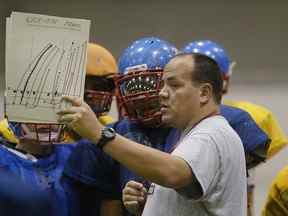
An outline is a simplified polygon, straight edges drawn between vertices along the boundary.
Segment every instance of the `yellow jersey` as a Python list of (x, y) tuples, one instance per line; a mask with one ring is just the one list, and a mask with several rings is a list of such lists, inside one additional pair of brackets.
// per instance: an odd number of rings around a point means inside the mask
[(287, 216), (288, 214), (288, 166), (285, 167), (285, 168), (280, 171), (274, 180), (268, 194), (268, 197), (264, 207), (262, 211), (262, 216)]

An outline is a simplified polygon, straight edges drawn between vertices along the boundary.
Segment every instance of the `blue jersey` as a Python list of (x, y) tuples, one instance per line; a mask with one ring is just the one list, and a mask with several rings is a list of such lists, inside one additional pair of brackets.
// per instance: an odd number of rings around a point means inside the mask
[(100, 215), (100, 204), (103, 199), (116, 200), (121, 199), (121, 193), (119, 185), (119, 172), (118, 163), (111, 158), (93, 144), (87, 140), (80, 140), (67, 162), (64, 171), (64, 178), (70, 182), (69, 185), (73, 185), (73, 192), (77, 192), (76, 196), (79, 206), (78, 210), (80, 215), (91, 216), (96, 216)]
[(19, 215), (40, 216), (38, 215), (45, 216), (51, 216), (51, 210), (50, 201), (48, 195), (42, 191), (35, 188), (30, 185), (25, 184), (20, 180), (14, 176), (12, 176), (5, 172), (0, 172), (0, 215), (19, 216)]
[(221, 105), (220, 109), (221, 115), (225, 117), (225, 118), (229, 123), (231, 127), (235, 130), (241, 139), (241, 140), (243, 144), (244, 150), (246, 153), (250, 153), (254, 151), (256, 149), (261, 146), (265, 147), (269, 144), (270, 140), (268, 136), (256, 123), (252, 118), (249, 113), (241, 109), (225, 105)]
[[(135, 180), (145, 183), (146, 181), (125, 167), (115, 162), (93, 144), (86, 141), (87, 143), (74, 151), (70, 158), (73, 160), (66, 164), (65, 173), (70, 176), (75, 180), (87, 184), (93, 185), (100, 190), (103, 190), (103, 185), (110, 185), (111, 189), (111, 193), (115, 192), (115, 198), (117, 193), (119, 193), (118, 197), (121, 198), (121, 192), (127, 182), (131, 180)], [(166, 152), (171, 152), (174, 146), (180, 138), (180, 131), (172, 128), (147, 128), (139, 126), (137, 123), (131, 123), (128, 119), (124, 119), (111, 125), (117, 133), (129, 139), (141, 144)], [(221, 113), (227, 120), (231, 126), (238, 134), (242, 141), (245, 151), (252, 151), (258, 146), (265, 145), (270, 140), (267, 136), (256, 124), (247, 112), (239, 109), (223, 105), (221, 108)], [(117, 172), (118, 179), (114, 179)]]
[[(125, 167), (119, 164), (93, 144), (86, 140), (82, 140), (77, 146), (71, 155), (65, 167), (64, 173), (72, 179), (86, 185), (89, 187), (94, 188), (95, 197), (98, 202), (102, 199), (121, 199), (121, 192), (126, 183), (130, 180), (145, 181)], [(134, 141), (166, 152), (170, 151), (179, 138), (180, 134), (179, 130), (168, 128), (144, 128), (139, 126), (138, 124), (132, 123), (128, 120), (124, 120), (108, 126), (115, 128), (116, 132)], [(86, 206), (86, 210), (90, 208)]]
[[(115, 130), (119, 134), (127, 138), (143, 145), (151, 147), (158, 150), (166, 152), (170, 152), (175, 144), (176, 144), (180, 136), (180, 132), (176, 129), (160, 127), (158, 128), (149, 128), (138, 126), (140, 125), (136, 123), (132, 123), (128, 120), (123, 120), (112, 125), (111, 125)], [(134, 173), (125, 167), (120, 165), (120, 175), (119, 173), (120, 181), (120, 186), (121, 190), (124, 188), (126, 183), (131, 180), (139, 181), (147, 184), (146, 180), (138, 176)]]
[(23, 183), (30, 185), (36, 189), (41, 191), (49, 196), (52, 207), (52, 215), (58, 216), (64, 216), (69, 215), (70, 207), (66, 192), (69, 188), (67, 184), (62, 183), (61, 177), (63, 172), (64, 166), (74, 146), (69, 144), (55, 144), (53, 149), (53, 153), (46, 157), (40, 158), (34, 161), (20, 156), (10, 150), (4, 146), (0, 145), (0, 170), (9, 174), (14, 175), (15, 178), (19, 178)]

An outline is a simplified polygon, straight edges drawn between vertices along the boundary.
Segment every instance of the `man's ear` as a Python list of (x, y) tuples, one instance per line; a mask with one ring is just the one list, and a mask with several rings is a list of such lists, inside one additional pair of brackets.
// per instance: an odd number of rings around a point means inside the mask
[(203, 83), (205, 84), (201, 84), (199, 88), (200, 98), (200, 103), (202, 104), (206, 104), (210, 99), (213, 95), (212, 96), (213, 89), (212, 85), (208, 83)]
[(231, 77), (228, 77), (224, 79), (223, 82), (222, 92), (223, 96), (225, 93), (226, 95), (229, 89), (230, 79), (230, 78)]
[(234, 60), (232, 63), (231, 61), (231, 64), (229, 66), (229, 70), (227, 76), (230, 76), (228, 77), (232, 76), (234, 69), (237, 64)]

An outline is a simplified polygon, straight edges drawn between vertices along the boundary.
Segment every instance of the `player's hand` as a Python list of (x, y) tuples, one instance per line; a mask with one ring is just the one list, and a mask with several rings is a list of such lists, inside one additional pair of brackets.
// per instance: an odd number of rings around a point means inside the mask
[(90, 139), (92, 142), (97, 143), (100, 138), (101, 134), (101, 130), (103, 127), (98, 120), (96, 116), (88, 104), (85, 103), (81, 98), (66, 96), (65, 96), (61, 99), (71, 103), (72, 105), (71, 107), (63, 109), (57, 113), (59, 116), (58, 122), (62, 124), (66, 124), (68, 127), (72, 129), (82, 137), (85, 138)]
[(122, 192), (122, 200), (126, 209), (132, 214), (139, 215), (137, 214), (141, 214), (141, 212), (145, 203), (146, 199), (146, 195), (147, 191), (145, 187), (141, 183), (133, 181), (129, 181), (125, 186), (125, 187)]

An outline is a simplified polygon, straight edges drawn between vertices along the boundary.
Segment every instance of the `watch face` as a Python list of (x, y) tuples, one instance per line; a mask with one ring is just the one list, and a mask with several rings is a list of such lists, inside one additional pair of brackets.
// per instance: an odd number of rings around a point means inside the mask
[(104, 136), (107, 138), (113, 138), (115, 135), (115, 131), (111, 128), (105, 128), (105, 130), (103, 130)]

